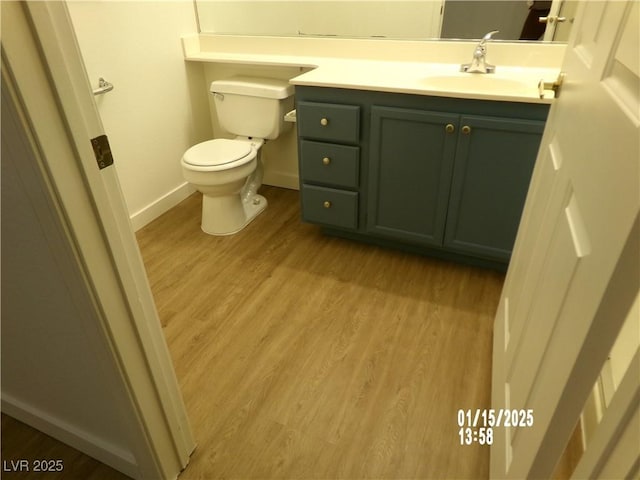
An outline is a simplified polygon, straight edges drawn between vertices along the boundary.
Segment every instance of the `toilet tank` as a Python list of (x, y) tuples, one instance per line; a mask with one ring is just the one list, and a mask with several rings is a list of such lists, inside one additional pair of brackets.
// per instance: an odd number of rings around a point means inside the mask
[(212, 81), (209, 91), (213, 94), (217, 117), (221, 127), (228, 132), (236, 135), (266, 139), (274, 139), (291, 127), (291, 123), (284, 121), (284, 114), (293, 109), (294, 99), (294, 88), (285, 80), (240, 76), (236, 76), (227, 79)]

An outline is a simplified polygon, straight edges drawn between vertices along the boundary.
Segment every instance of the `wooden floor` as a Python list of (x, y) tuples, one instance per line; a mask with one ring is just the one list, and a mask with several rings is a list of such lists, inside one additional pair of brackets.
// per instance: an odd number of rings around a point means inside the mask
[[(138, 239), (198, 446), (181, 479), (401, 479), (488, 478), (489, 447), (460, 446), (455, 412), (460, 408), (489, 408), (492, 323), (504, 275), (321, 235), (317, 227), (300, 223), (298, 192), (262, 187), (270, 207), (242, 232), (231, 237), (211, 237), (199, 230), (200, 196), (194, 195), (137, 233)], [(119, 473), (3, 415), (3, 458), (40, 458), (42, 454), (62, 455), (58, 449), (68, 449), (64, 476), (48, 474), (47, 478), (121, 479)]]
[(500, 273), (430, 259), (322, 235), (317, 227), (300, 223), (298, 192), (274, 188), (263, 188), (270, 207), (242, 232), (230, 237), (211, 237), (199, 231), (200, 195), (194, 195), (138, 233), (138, 239), (198, 446), (181, 479), (251, 478), (272, 479), (357, 479), (488, 478), (489, 447), (460, 446), (456, 416), (457, 409), (489, 408), (492, 323), (503, 280)]

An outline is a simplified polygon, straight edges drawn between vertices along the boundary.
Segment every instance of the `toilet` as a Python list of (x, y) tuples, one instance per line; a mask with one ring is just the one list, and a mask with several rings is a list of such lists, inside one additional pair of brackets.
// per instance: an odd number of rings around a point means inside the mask
[(286, 81), (277, 79), (237, 76), (222, 80), (211, 82), (210, 90), (213, 95), (217, 117), (222, 128), (237, 137), (233, 139), (222, 138), (210, 140), (194, 145), (185, 152), (181, 161), (184, 179), (203, 194), (201, 228), (205, 233), (213, 235), (231, 235), (241, 230), (266, 208), (267, 200), (257, 192), (262, 183), (263, 170), (260, 152), (263, 145), (267, 140), (273, 140), (290, 128), (292, 124), (284, 122), (284, 115), (293, 108), (293, 86)]

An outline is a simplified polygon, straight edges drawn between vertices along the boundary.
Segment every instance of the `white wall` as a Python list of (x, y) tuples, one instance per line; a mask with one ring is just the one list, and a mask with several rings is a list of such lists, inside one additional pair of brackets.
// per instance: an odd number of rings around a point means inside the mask
[(209, 108), (202, 66), (184, 61), (180, 40), (181, 35), (197, 32), (194, 5), (188, 1), (148, 2), (108, 1), (71, 1), (68, 6), (90, 81), (95, 88), (99, 77), (103, 77), (115, 86), (114, 91), (95, 97), (112, 150), (117, 171), (134, 228), (139, 228), (176, 204), (194, 190), (183, 180), (179, 161), (184, 151), (192, 145), (212, 137)]

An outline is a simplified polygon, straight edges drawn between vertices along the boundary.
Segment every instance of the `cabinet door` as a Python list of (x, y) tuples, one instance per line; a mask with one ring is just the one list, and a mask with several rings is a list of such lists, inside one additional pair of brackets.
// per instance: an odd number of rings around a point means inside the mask
[(505, 261), (509, 260), (519, 223), (545, 122), (473, 116), (462, 116), (461, 120), (454, 169), (445, 238), (445, 247), (461, 252)]
[(373, 106), (371, 113), (371, 128), (367, 222), (367, 231), (373, 233), (418, 244), (442, 246), (453, 161), (456, 145), (455, 141), (459, 115), (389, 107)]

